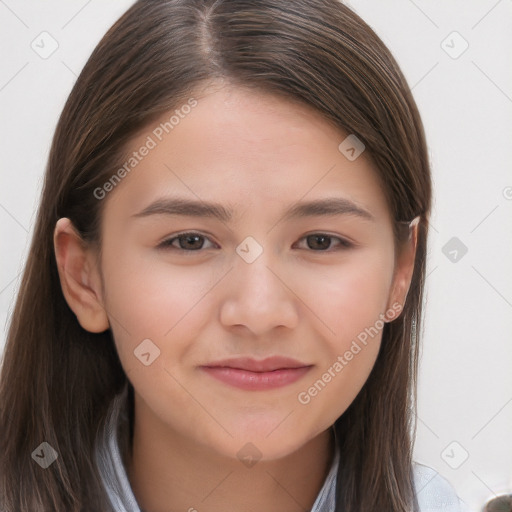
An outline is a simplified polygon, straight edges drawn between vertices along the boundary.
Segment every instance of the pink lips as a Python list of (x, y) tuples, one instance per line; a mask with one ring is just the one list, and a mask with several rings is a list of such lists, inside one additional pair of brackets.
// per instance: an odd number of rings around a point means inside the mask
[(219, 361), (199, 367), (211, 376), (223, 382), (232, 386), (247, 390), (263, 390), (276, 388), (290, 384), (296, 381), (308, 372), (312, 365), (307, 365), (296, 360), (284, 357), (276, 356), (259, 361), (249, 358), (237, 358)]

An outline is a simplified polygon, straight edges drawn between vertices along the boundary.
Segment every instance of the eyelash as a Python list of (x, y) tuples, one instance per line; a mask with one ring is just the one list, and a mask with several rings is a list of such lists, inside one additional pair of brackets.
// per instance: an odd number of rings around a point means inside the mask
[[(171, 238), (165, 240), (158, 245), (158, 248), (166, 250), (174, 250), (186, 253), (198, 253), (203, 251), (203, 247), (196, 249), (189, 250), (172, 246), (173, 242), (181, 237), (190, 236), (198, 236), (208, 240), (207, 236), (197, 232), (182, 232), (184, 233), (179, 233)], [(354, 244), (340, 237), (321, 232), (311, 233), (302, 237), (300, 240), (307, 239), (308, 237), (318, 235), (326, 237), (330, 239), (335, 239), (339, 240), (338, 249), (333, 249), (319, 250), (309, 249), (309, 252), (325, 253), (329, 253), (340, 250), (345, 250), (353, 248)]]

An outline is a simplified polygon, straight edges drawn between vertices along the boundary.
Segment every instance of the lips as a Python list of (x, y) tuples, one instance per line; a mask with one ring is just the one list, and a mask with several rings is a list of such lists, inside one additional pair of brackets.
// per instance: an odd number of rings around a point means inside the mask
[(212, 368), (219, 367), (225, 367), (256, 372), (269, 372), (281, 369), (290, 369), (311, 366), (294, 359), (280, 356), (273, 356), (259, 361), (251, 358), (245, 357), (223, 360), (208, 364), (204, 366)]
[(217, 361), (200, 367), (204, 372), (225, 384), (247, 390), (259, 390), (270, 389), (284, 386), (293, 383), (302, 377), (311, 369), (313, 365), (308, 365), (297, 360), (280, 356), (273, 356), (260, 361), (250, 358), (244, 357)]

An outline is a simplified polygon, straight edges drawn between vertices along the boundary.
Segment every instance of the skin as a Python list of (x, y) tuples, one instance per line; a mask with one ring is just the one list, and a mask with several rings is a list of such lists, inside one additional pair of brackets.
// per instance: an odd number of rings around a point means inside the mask
[[(111, 328), (123, 367), (135, 390), (135, 424), (132, 456), (126, 469), (137, 500), (145, 511), (295, 511), (311, 509), (332, 461), (333, 443), (330, 427), (349, 406), (369, 376), (380, 347), (381, 331), (368, 342), (321, 391), (305, 405), (298, 400), (350, 347), (354, 339), (395, 305), (404, 303), (411, 280), (416, 244), (416, 226), (399, 252), (395, 252), (390, 214), (374, 168), (366, 153), (350, 162), (337, 148), (347, 135), (313, 109), (284, 99), (222, 83), (191, 94), (199, 103), (107, 196), (102, 224), (102, 259), (97, 265), (94, 251), (81, 243), (69, 219), (60, 219), (55, 227), (54, 242), (63, 292), (82, 327), (94, 333)], [(199, 367), (226, 357), (247, 356), (260, 359), (275, 355), (289, 356), (312, 366), (304, 377), (284, 387), (261, 391), (240, 390), (212, 378)], [(235, 211), (232, 221), (161, 214), (133, 217), (155, 200), (170, 195), (218, 202)], [(321, 216), (283, 220), (283, 211), (300, 201), (343, 196), (372, 214), (374, 221), (352, 215)], [(249, 235), (264, 249), (261, 255), (250, 264), (240, 257), (235, 248)], [(173, 240), (174, 249), (157, 248), (161, 242), (189, 230), (205, 236), (194, 243), (200, 250), (186, 252), (186, 241)], [(147, 367), (133, 353), (142, 340), (150, 338), (161, 354)], [(256, 447), (261, 458), (251, 468), (243, 464), (237, 453), (249, 443)], [(153, 124), (129, 143), (128, 154), (140, 148), (158, 123)], [(333, 237), (319, 248), (306, 235), (327, 233)], [(355, 243), (346, 249), (336, 237)]]

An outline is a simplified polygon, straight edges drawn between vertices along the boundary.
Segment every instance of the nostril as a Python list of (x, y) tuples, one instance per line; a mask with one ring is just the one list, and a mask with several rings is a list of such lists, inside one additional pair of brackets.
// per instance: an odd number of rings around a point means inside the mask
[(483, 511), (484, 512), (512, 512), (512, 494), (505, 494), (507, 495), (502, 495), (495, 498), (487, 502)]

